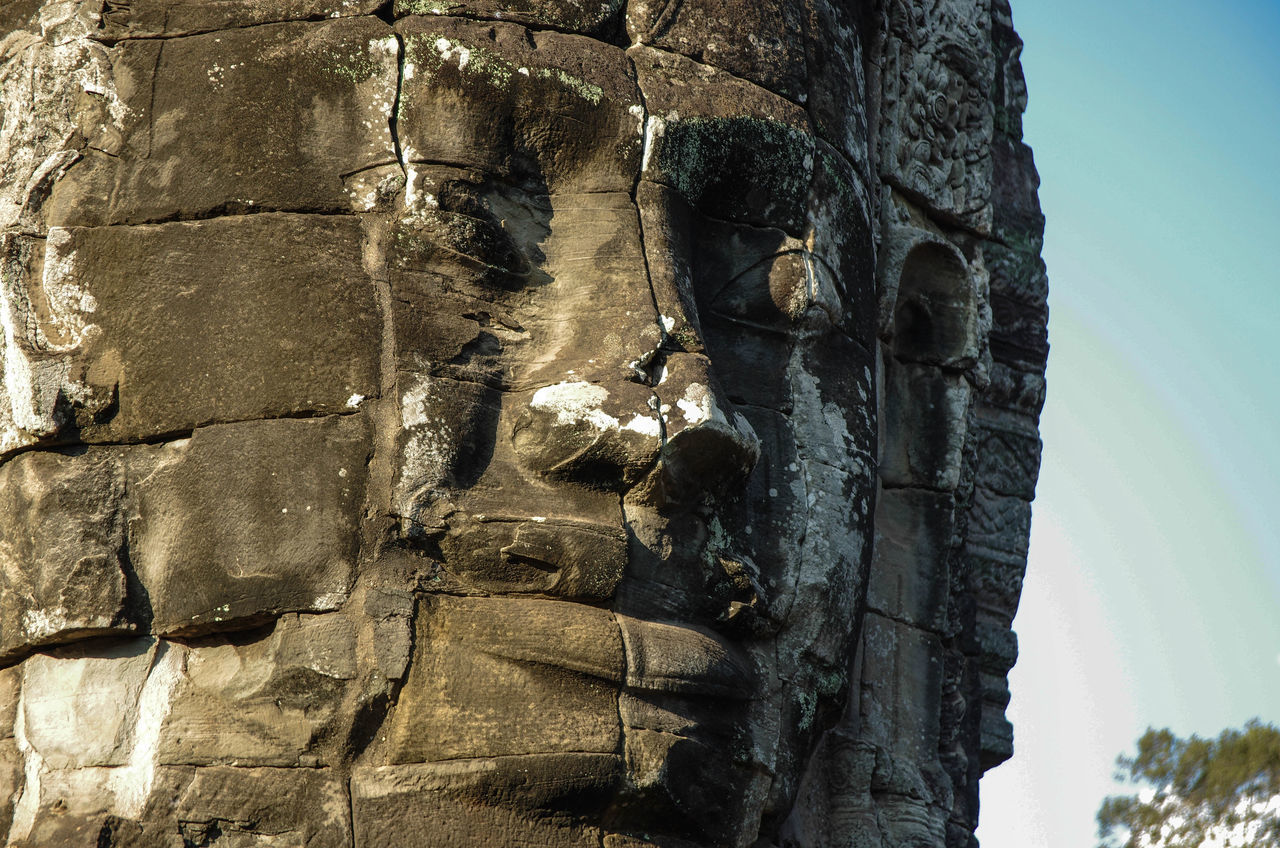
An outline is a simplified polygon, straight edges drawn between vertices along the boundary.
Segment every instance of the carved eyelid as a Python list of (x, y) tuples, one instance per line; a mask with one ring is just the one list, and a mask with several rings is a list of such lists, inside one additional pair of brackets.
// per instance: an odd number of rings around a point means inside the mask
[[(707, 306), (719, 317), (725, 320), (751, 327), (776, 331), (780, 328), (749, 320), (742, 315), (726, 311), (721, 308), (727, 298), (740, 288), (743, 280), (754, 273), (759, 273), (762, 268), (769, 269), (782, 257), (799, 256), (806, 265), (806, 271), (800, 281), (806, 288), (805, 297), (809, 298), (808, 288), (811, 274), (807, 269), (807, 264), (815, 259), (808, 251), (796, 248), (788, 248), (763, 256), (759, 260), (743, 269), (715, 289), (706, 299)], [(789, 326), (796, 318), (780, 306), (769, 296), (767, 305), (762, 302), (762, 297), (742, 301), (746, 306), (762, 307), (774, 311)], [(771, 296), (771, 290), (766, 289)]]

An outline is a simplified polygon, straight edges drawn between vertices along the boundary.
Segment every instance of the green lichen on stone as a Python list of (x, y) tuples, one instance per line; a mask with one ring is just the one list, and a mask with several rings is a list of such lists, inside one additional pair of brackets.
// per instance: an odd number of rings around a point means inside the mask
[(573, 76), (560, 69), (544, 68), (536, 72), (539, 77), (547, 79), (554, 79), (581, 97), (594, 105), (598, 105), (603, 97), (603, 91), (600, 87)]
[(732, 193), (741, 191), (735, 184), (750, 173), (770, 197), (789, 198), (807, 193), (811, 174), (814, 143), (811, 136), (802, 130), (776, 120), (742, 116), (730, 118), (694, 118), (670, 120), (664, 126), (657, 163), (673, 187), (695, 202), (711, 189), (724, 189)]
[(833, 697), (843, 690), (847, 683), (847, 673), (842, 670), (835, 669), (824, 672), (820, 672), (817, 677), (817, 692), (824, 697)]
[(469, 45), (440, 33), (423, 33), (413, 35), (406, 39), (407, 48), (420, 72), (429, 78), (447, 62), (453, 64), (456, 60), (456, 67), (463, 76), (480, 78), (495, 88), (507, 88), (518, 69), (497, 53), (482, 47)]
[(800, 691), (796, 696), (799, 709), (798, 726), (801, 730), (808, 730), (812, 725), (816, 716), (817, 700), (817, 695), (813, 693)]
[(341, 79), (353, 85), (357, 85), (376, 75), (381, 69), (380, 64), (367, 52), (340, 53), (336, 51), (328, 51), (321, 56), (321, 71), (327, 75)]
[(858, 194), (850, 182), (844, 169), (839, 167), (837, 157), (824, 149), (818, 149), (818, 161), (829, 186), (833, 189), (838, 203), (842, 211), (848, 211), (859, 207)]
[(396, 4), (395, 10), (397, 15), (444, 15), (460, 8), (460, 4), (443, 0), (400, 0)]

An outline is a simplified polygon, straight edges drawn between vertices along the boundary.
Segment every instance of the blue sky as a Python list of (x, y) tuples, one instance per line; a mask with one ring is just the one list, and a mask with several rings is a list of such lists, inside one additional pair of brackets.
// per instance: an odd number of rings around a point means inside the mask
[(1042, 177), (1041, 200), (1049, 222), (1044, 253), (1051, 280), (1049, 398), (1042, 420), (1044, 461), (1034, 514), (1029, 572), (1017, 621), (1022, 657), (1011, 675), (1016, 757), (983, 779), (982, 848), (1086, 848), (1095, 844), (1093, 814), (1111, 784), (1112, 763), (1149, 724), (1208, 735), (1253, 716), (1280, 720), (1280, 245), (1280, 0), (1194, 3), (1178, 0), (1013, 0), (1015, 25), (1027, 44), (1022, 57), (1031, 97), (1024, 128)]

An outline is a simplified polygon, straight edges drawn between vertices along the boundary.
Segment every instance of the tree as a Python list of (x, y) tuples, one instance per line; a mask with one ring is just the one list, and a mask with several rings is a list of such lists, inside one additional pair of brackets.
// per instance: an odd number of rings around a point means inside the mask
[(1280, 843), (1280, 728), (1254, 718), (1242, 730), (1226, 729), (1214, 740), (1193, 735), (1183, 740), (1167, 729), (1150, 729), (1138, 740), (1136, 757), (1119, 756), (1117, 778), (1140, 787), (1136, 795), (1106, 797), (1097, 814), (1098, 832), (1103, 848), (1206, 848), (1211, 845), (1235, 848), (1272, 848)]

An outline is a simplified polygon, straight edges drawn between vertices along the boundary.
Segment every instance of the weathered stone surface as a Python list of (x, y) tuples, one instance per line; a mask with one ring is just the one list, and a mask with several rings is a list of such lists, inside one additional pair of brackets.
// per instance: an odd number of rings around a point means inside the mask
[(92, 457), (75, 457), (44, 453), (28, 453), (0, 467), (0, 657), (11, 657), (35, 646), (135, 629), (140, 617), (136, 598), (130, 603), (130, 566), (126, 552), (124, 496), (125, 477), (117, 455), (95, 452)]
[(481, 759), (464, 759), (438, 763), (361, 768), (353, 774), (351, 795), (355, 824), (355, 844), (361, 848), (405, 848), (425, 844), (462, 848), (484, 845), (501, 845), (519, 848), (591, 848), (600, 844), (600, 830), (582, 821), (607, 798), (614, 784), (617, 757), (611, 754), (586, 754), (568, 753)]
[(67, 231), (56, 231), (47, 239), (16, 233), (0, 235), (0, 365), (5, 379), (0, 387), (0, 456), (56, 436), (73, 425), (77, 413), (87, 419), (108, 411), (115, 400), (115, 387), (91, 387), (88, 382), (80, 352), (96, 332), (89, 317), (97, 302), (72, 279), (67, 279), (62, 262), (45, 263), (50, 248), (55, 254), (71, 240)]
[[(806, 91), (803, 4), (792, 0), (767, 0), (746, 5), (720, 0), (693, 0), (672, 4), (642, 0), (627, 5), (627, 29), (633, 43), (648, 44), (665, 51), (679, 53), (772, 90), (793, 101), (803, 101)], [(743, 32), (751, 32), (753, 37), (745, 40), (737, 36)]]
[(617, 24), (617, 19), (624, 4), (623, 0), (522, 0), (395, 0), (393, 9), (397, 15), (445, 15), (490, 20), (512, 21), (541, 29), (546, 28), (590, 35), (606, 41)]
[[(372, 18), (340, 19), (322, 23), (286, 23), (230, 29), (176, 40), (124, 41), (111, 52), (112, 101), (120, 117), (103, 129), (89, 128), (79, 160), (53, 188), (45, 211), (50, 225), (85, 226), (206, 217), (226, 211), (362, 212), (377, 206), (380, 181), (401, 179), (395, 150), (389, 126), (396, 97), (399, 45), (387, 26)], [(282, 110), (275, 107), (283, 98), (306, 108)], [(195, 121), (206, 129), (194, 136), (182, 130)]]
[(973, 842), (980, 775), (1012, 754), (1008, 676), (1038, 461), (1047, 311), (1036, 173), (1020, 134), (1025, 88), (1006, 0), (907, 0), (877, 6), (821, 0), (632, 0), (216, 0), (25, 0), (0, 5), (0, 665), (0, 842), (16, 846), (514, 846), (712, 848), (964, 848)]
[(212, 2), (194, 3), (187, 0), (130, 0), (107, 4), (102, 13), (102, 28), (105, 36), (110, 39), (166, 35), (170, 36), (235, 29), (269, 23), (373, 14), (382, 4), (381, 0), (216, 0)]
[(88, 441), (134, 440), (181, 432), (211, 422), (348, 411), (378, 392), (378, 317), (371, 283), (362, 274), (360, 228), (354, 219), (327, 216), (255, 215), (152, 226), (53, 230), (46, 248), (44, 289), (56, 284), (81, 294), (84, 324), (75, 358), (91, 396), (115, 396), (114, 408), (76, 416), (81, 437)]
[(645, 149), (641, 177), (676, 189), (690, 203), (710, 217), (778, 228), (796, 234), (804, 227), (806, 201), (813, 168), (814, 141), (805, 110), (782, 97), (708, 65), (652, 48), (638, 47), (630, 51), (648, 112), (644, 130)]
[(348, 682), (357, 676), (355, 629), (351, 622), (337, 615), (320, 616), (292, 615), (280, 618), (268, 634), (253, 632), (244, 636), (216, 637), (173, 649), (182, 658), (174, 664), (181, 672), (170, 684), (166, 714), (157, 735), (156, 762), (165, 765), (231, 765), (243, 767), (329, 765), (317, 747), (337, 715)]
[(620, 681), (624, 673), (623, 645), (616, 622), (607, 611), (559, 602), (511, 599), (457, 599), (441, 596), (430, 599), (420, 614), (415, 655), (404, 688), (386, 730), (387, 759), (392, 763), (432, 762), (556, 753), (614, 754), (620, 739), (615, 689), (606, 684)]
[(869, 608), (885, 616), (939, 634), (945, 624), (947, 599), (950, 587), (947, 552), (951, 544), (954, 522), (954, 504), (951, 494), (914, 489), (891, 489), (881, 492), (877, 500), (875, 558), (872, 565), (867, 602)]
[(889, 359), (885, 364), (886, 399), (885, 408), (886, 431), (880, 470), (881, 479), (889, 486), (954, 490), (959, 483), (968, 412), (973, 390), (965, 380), (932, 366), (901, 364)]
[(989, 204), (992, 193), (994, 108), (990, 100), (995, 64), (990, 37), (991, 15), (989, 0), (911, 0), (886, 6), (882, 108), (885, 116), (880, 136), (880, 166), (888, 182), (911, 195), (923, 198), (940, 214), (982, 232), (989, 232), (994, 217)]
[(101, 648), (69, 646), (33, 656), (23, 665), (21, 738), (47, 769), (62, 770), (80, 767), (127, 765), (135, 745), (134, 725), (137, 720), (139, 699), (156, 659), (156, 642), (149, 639), (135, 639)]
[(154, 633), (195, 633), (251, 624), (284, 612), (332, 610), (343, 604), (351, 587), (359, 539), (356, 515), (363, 499), (370, 436), (361, 416), (337, 416), (321, 419), (254, 422), (197, 430), (190, 438), (155, 448), (140, 448), (130, 456), (137, 476), (136, 512), (130, 523), (130, 556), (149, 598)]
[(0, 225), (7, 231), (44, 232), (42, 207), (51, 189), (80, 156), (87, 130), (109, 136), (118, 131), (124, 119), (117, 94), (109, 50), (89, 37), (96, 34), (97, 22), (87, 3), (23, 2), (6, 3), (0, 13), (0, 84), (5, 94), (0, 110)]
[(452, 18), (407, 18), (396, 24), (405, 45), (406, 72), (397, 127), (409, 178), (407, 204), (413, 208), (418, 189), (415, 183), (416, 163), (465, 163), (544, 193), (630, 191), (641, 150), (642, 106), (624, 52), (592, 40), (553, 32), (532, 32), (514, 24), (476, 22)]

